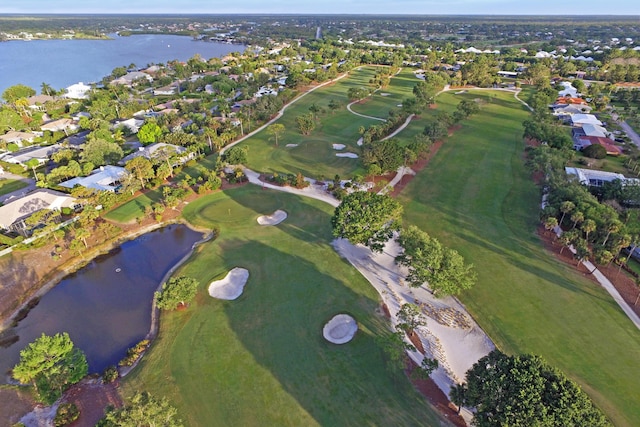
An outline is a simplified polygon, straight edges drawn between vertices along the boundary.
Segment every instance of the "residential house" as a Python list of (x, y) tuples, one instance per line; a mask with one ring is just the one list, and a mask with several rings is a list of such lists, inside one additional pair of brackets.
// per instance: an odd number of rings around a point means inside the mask
[(640, 180), (635, 178), (628, 178), (619, 173), (607, 172), (603, 171), (571, 167), (565, 167), (565, 172), (569, 175), (577, 176), (577, 179), (581, 184), (590, 186), (601, 187), (606, 182), (612, 182), (619, 179), (624, 185), (640, 185)]
[(574, 97), (559, 97), (555, 102), (554, 106), (570, 104), (584, 105), (588, 104), (586, 100), (582, 98)]
[(578, 150), (582, 150), (588, 146), (595, 144), (601, 145), (605, 148), (608, 155), (617, 156), (623, 153), (622, 147), (618, 147), (612, 139), (606, 137), (592, 136), (581, 135), (574, 138), (574, 149)]
[(135, 83), (139, 80), (145, 80), (152, 83), (153, 79), (149, 74), (142, 72), (138, 71), (134, 71), (126, 74), (125, 75), (111, 81), (110, 84), (113, 85), (122, 85), (131, 87)]
[(579, 113), (580, 114), (575, 114), (571, 115), (570, 120), (570, 124), (573, 126), (578, 126), (586, 124), (589, 124), (601, 126), (603, 125), (601, 121), (597, 119), (596, 115)]
[(569, 116), (572, 116), (576, 114), (589, 114), (593, 108), (587, 105), (577, 104), (561, 104), (551, 107), (553, 110), (553, 115), (557, 116), (561, 119), (569, 119)]
[(186, 148), (170, 144), (162, 143), (155, 143), (145, 147), (141, 147), (135, 152), (127, 156), (120, 160), (119, 164), (123, 165), (134, 158), (142, 156), (150, 160), (164, 161), (167, 157), (174, 157), (172, 167), (182, 164), (195, 157), (195, 153), (187, 153)]
[(23, 142), (27, 142), (32, 143), (37, 135), (33, 133), (27, 132), (10, 131), (5, 134), (0, 136), (0, 141), (1, 141), (7, 144), (13, 143), (21, 147), (23, 146)]
[(177, 90), (177, 84), (173, 83), (172, 84), (159, 88), (153, 90), (153, 95), (156, 96), (168, 96), (176, 94)]
[(51, 121), (50, 121), (42, 125), (41, 128), (42, 131), (49, 131), (54, 132), (59, 131), (63, 131), (66, 133), (69, 131), (73, 131), (79, 128), (78, 124), (74, 120), (67, 118), (63, 118)]
[(75, 199), (63, 193), (46, 189), (40, 189), (32, 192), (23, 197), (10, 202), (0, 207), (0, 229), (18, 233), (26, 237), (30, 235), (34, 227), (26, 224), (26, 220), (32, 215), (37, 212), (44, 209), (55, 210), (60, 210), (63, 208), (74, 208), (77, 203)]
[(53, 101), (57, 99), (56, 97), (45, 95), (37, 95), (26, 98), (30, 109), (41, 111), (44, 111), (44, 104), (47, 102)]
[(117, 166), (107, 165), (94, 170), (88, 177), (77, 177), (63, 182), (58, 185), (67, 188), (73, 188), (77, 185), (87, 188), (95, 189), (101, 191), (108, 191), (115, 192), (121, 187), (121, 181), (128, 173), (126, 169)]
[(65, 96), (68, 98), (77, 99), (84, 99), (88, 98), (88, 92), (91, 90), (91, 86), (86, 85), (81, 82), (70, 86), (66, 88), (66, 92)]
[(118, 129), (116, 128), (126, 127), (130, 132), (134, 134), (138, 132), (140, 127), (144, 124), (144, 120), (133, 118), (116, 122), (112, 125), (112, 129)]
[(603, 127), (598, 125), (587, 123), (572, 129), (572, 137), (575, 141), (577, 137), (584, 136), (606, 137), (610, 137), (610, 133)]
[(8, 163), (18, 164), (26, 168), (26, 163), (30, 160), (37, 159), (40, 165), (47, 162), (52, 154), (61, 149), (60, 143), (48, 146), (43, 146), (29, 147), (18, 151), (14, 153), (6, 153), (0, 156), (2, 160)]

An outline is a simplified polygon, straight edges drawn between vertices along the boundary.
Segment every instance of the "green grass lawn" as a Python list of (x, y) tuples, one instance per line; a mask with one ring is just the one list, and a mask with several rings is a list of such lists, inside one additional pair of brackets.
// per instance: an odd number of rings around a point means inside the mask
[[(366, 67), (351, 71), (349, 76), (310, 93), (288, 107), (283, 116), (278, 122), (284, 125), (286, 130), (277, 147), (265, 131), (258, 133), (240, 144), (249, 148), (247, 167), (262, 172), (295, 173), (301, 172), (305, 176), (316, 178), (323, 176), (331, 179), (336, 173), (345, 178), (350, 178), (355, 174), (360, 174), (364, 172), (359, 159), (342, 158), (336, 157), (337, 151), (332, 148), (332, 144), (337, 143), (346, 145), (345, 152), (361, 153), (356, 143), (360, 136), (358, 132), (360, 126), (368, 126), (378, 121), (357, 116), (347, 111), (346, 106), (349, 102), (346, 95), (348, 88), (366, 86), (375, 73), (375, 67)], [(308, 137), (300, 133), (295, 121), (296, 117), (309, 113), (309, 107), (314, 104), (326, 110), (319, 115), (316, 128)], [(333, 113), (329, 110), (328, 104), (332, 98), (343, 106)], [(286, 147), (287, 144), (298, 144), (297, 148)], [(389, 109), (395, 104), (390, 103)]]
[[(486, 100), (481, 113), (473, 117), (445, 143), (429, 165), (404, 190), (399, 198), (405, 207), (406, 222), (417, 225), (464, 255), (467, 260), (475, 264), (478, 275), (478, 284), (460, 298), (498, 347), (510, 353), (536, 353), (577, 381), (617, 426), (640, 426), (640, 383), (637, 377), (640, 352), (640, 334), (608, 294), (593, 282), (557, 260), (542, 247), (536, 232), (540, 195), (523, 166), (523, 148), (521, 122), (528, 116), (523, 106), (506, 93), (471, 92), (463, 95)], [(437, 97), (438, 106), (448, 108), (456, 102), (453, 94), (447, 93)]]
[[(341, 426), (440, 425), (437, 417), (401, 372), (389, 373), (375, 337), (387, 332), (388, 321), (377, 312), (379, 297), (369, 283), (331, 248), (330, 218), (333, 208), (317, 201), (249, 185), (204, 197), (188, 205), (184, 211), (184, 217), (197, 226), (219, 229), (219, 237), (199, 247), (193, 257), (177, 273), (196, 277), (202, 285), (196, 300), (186, 311), (162, 313), (160, 334), (141, 364), (123, 383), (125, 394), (130, 395), (136, 390), (148, 390), (157, 395), (168, 397), (179, 409), (180, 415), (189, 425), (254, 426)], [(250, 276), (243, 295), (234, 301), (215, 300), (207, 295), (208, 282), (225, 276), (227, 271), (236, 266), (248, 268)], [(360, 330), (352, 342), (339, 346), (327, 343), (322, 337), (322, 327), (333, 315), (346, 312), (358, 319)], [(256, 222), (258, 215), (271, 213), (283, 208), (290, 216), (278, 227), (261, 227)]]
[(150, 206), (162, 199), (162, 194), (161, 189), (156, 189), (140, 195), (129, 201), (115, 208), (104, 215), (104, 218), (113, 221), (121, 223), (127, 223), (135, 220), (144, 214), (146, 206)]
[(398, 109), (398, 105), (402, 103), (405, 99), (413, 96), (413, 88), (420, 80), (413, 74), (414, 69), (405, 67), (396, 76), (392, 77), (389, 86), (376, 92), (369, 98), (368, 98), (361, 103), (357, 103), (352, 106), (353, 111), (370, 116), (382, 118), (387, 118), (391, 109)]
[(19, 180), (5, 179), (0, 179), (0, 196), (16, 191), (25, 187), (27, 187), (27, 183)]

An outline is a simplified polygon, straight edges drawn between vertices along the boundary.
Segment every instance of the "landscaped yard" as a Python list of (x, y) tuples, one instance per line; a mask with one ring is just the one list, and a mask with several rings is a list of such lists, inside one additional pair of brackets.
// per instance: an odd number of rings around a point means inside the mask
[(6, 179), (0, 179), (0, 196), (16, 191), (27, 186), (26, 182), (18, 180)]
[(161, 188), (147, 192), (121, 205), (104, 215), (104, 218), (113, 221), (121, 223), (127, 223), (135, 220), (143, 215), (146, 207), (161, 200), (162, 196)]
[(460, 100), (462, 96), (485, 100), (481, 113), (473, 117), (445, 143), (426, 169), (401, 193), (400, 199), (405, 206), (407, 223), (415, 224), (463, 254), (467, 260), (475, 264), (478, 275), (478, 285), (462, 295), (461, 300), (499, 347), (510, 353), (536, 353), (574, 378), (618, 426), (640, 426), (640, 383), (637, 379), (640, 334), (607, 293), (593, 281), (560, 262), (543, 248), (536, 233), (541, 195), (523, 166), (522, 122), (527, 116), (526, 109), (507, 93), (471, 91), (465, 95), (442, 94), (437, 98), (438, 106), (449, 108)]
[[(374, 67), (366, 67), (351, 71), (349, 76), (308, 94), (287, 108), (283, 116), (278, 122), (284, 125), (286, 129), (284, 135), (280, 137), (278, 147), (265, 130), (241, 143), (249, 149), (247, 167), (262, 172), (295, 173), (301, 172), (304, 176), (315, 178), (321, 177), (332, 178), (337, 174), (344, 178), (350, 178), (355, 174), (364, 172), (359, 161), (355, 159), (336, 157), (337, 151), (332, 148), (332, 143), (345, 144), (344, 152), (361, 153), (356, 143), (360, 136), (358, 132), (360, 126), (368, 126), (380, 121), (359, 117), (347, 111), (346, 106), (349, 102), (346, 93), (349, 88), (367, 86), (375, 71)], [(313, 104), (326, 110), (319, 115), (316, 129), (308, 136), (302, 135), (298, 129), (295, 117), (309, 113), (309, 109)], [(328, 106), (331, 99), (342, 104), (341, 108), (332, 113)], [(286, 147), (287, 144), (299, 144), (295, 147)]]
[[(381, 349), (375, 338), (388, 332), (388, 320), (380, 314), (378, 294), (359, 273), (335, 253), (331, 246), (330, 218), (333, 208), (321, 202), (250, 185), (207, 196), (189, 204), (183, 214), (194, 225), (219, 230), (218, 238), (200, 247), (190, 261), (176, 273), (195, 277), (202, 283), (196, 301), (185, 311), (162, 313), (159, 336), (139, 367), (122, 383), (126, 395), (138, 390), (148, 390), (159, 396), (166, 396), (179, 408), (180, 416), (190, 425), (286, 426), (315, 425), (441, 425), (427, 403), (413, 388), (403, 373), (388, 371)], [(248, 269), (250, 276), (243, 295), (233, 302), (212, 299), (205, 290), (211, 281), (220, 278), (236, 266)], [(323, 324), (336, 313), (348, 313), (357, 319), (360, 329), (353, 341), (343, 345), (328, 344), (322, 337)], [(277, 227), (260, 227), (255, 220), (260, 215), (273, 213), (277, 208), (286, 211), (289, 217)]]

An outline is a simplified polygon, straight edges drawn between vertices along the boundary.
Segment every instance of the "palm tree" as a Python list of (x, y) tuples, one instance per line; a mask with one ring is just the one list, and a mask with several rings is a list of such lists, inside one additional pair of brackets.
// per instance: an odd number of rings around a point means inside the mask
[(581, 229), (586, 235), (585, 239), (588, 241), (589, 239), (589, 234), (594, 231), (596, 230), (596, 224), (594, 220), (590, 219), (586, 219), (581, 225)]
[(570, 220), (574, 222), (572, 229), (575, 229), (577, 225), (578, 222), (583, 222), (584, 220), (584, 214), (580, 211), (575, 211), (571, 216)]
[(575, 208), (575, 204), (573, 202), (569, 201), (563, 201), (560, 206), (560, 210), (562, 213), (561, 220), (560, 218), (559, 224), (562, 225), (565, 215), (570, 212)]
[(551, 216), (551, 217), (546, 218), (545, 223), (544, 221), (544, 226), (547, 231), (550, 231), (554, 230), (557, 225), (558, 227), (558, 222), (557, 218)]

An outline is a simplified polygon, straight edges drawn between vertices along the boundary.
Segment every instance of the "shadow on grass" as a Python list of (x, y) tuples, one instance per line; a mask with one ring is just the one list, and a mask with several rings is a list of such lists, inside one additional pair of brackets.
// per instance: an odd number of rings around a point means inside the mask
[[(433, 418), (425, 402), (417, 395), (401, 372), (390, 373), (385, 366), (382, 352), (374, 337), (386, 333), (386, 320), (375, 312), (378, 302), (362, 295), (356, 288), (369, 285), (361, 278), (352, 282), (346, 280), (350, 266), (344, 263), (335, 264), (331, 274), (322, 273), (307, 257), (293, 255), (256, 241), (241, 242), (231, 241), (222, 244), (223, 262), (230, 268), (240, 264), (251, 272), (243, 295), (233, 302), (222, 302), (230, 327), (254, 360), (269, 371), (287, 393), (296, 400), (318, 424), (330, 426), (353, 425), (421, 425)], [(360, 330), (351, 342), (340, 346), (327, 343), (322, 336), (323, 325), (337, 313), (348, 313), (358, 320)], [(236, 259), (233, 252), (224, 249), (251, 244), (252, 259)], [(253, 393), (268, 393), (272, 383), (264, 385), (257, 380)]]

